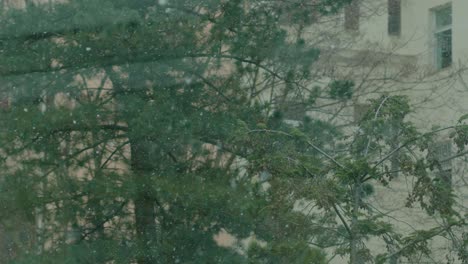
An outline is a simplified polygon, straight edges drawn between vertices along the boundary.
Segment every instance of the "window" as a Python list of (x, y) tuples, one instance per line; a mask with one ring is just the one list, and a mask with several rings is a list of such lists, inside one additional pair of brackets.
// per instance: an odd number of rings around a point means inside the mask
[(359, 1), (357, 0), (353, 0), (352, 2), (345, 7), (344, 16), (345, 14), (345, 22), (344, 20), (345, 25), (345, 29), (349, 31), (355, 31), (359, 30), (359, 20), (360, 14)]
[(449, 185), (451, 185), (452, 168), (452, 164), (450, 158), (452, 155), (452, 145), (450, 141), (441, 141), (443, 142), (438, 142), (433, 145), (428, 154), (436, 161), (436, 166), (435, 170), (436, 174), (441, 180)]
[(286, 25), (290, 25), (292, 21), (293, 23), (300, 22), (304, 19), (309, 23), (314, 23), (318, 22), (321, 15), (321, 9), (323, 5), (319, 0), (294, 0), (292, 1), (245, 1), (248, 2), (252, 2), (249, 7), (245, 7), (248, 9), (256, 8), (265, 8), (269, 7), (278, 8), (282, 11), (278, 13), (279, 23)]
[(437, 69), (442, 69), (448, 67), (452, 64), (452, 9), (451, 5), (440, 8), (434, 10), (434, 30), (435, 53), (435, 62)]
[(401, 32), (401, 0), (388, 0), (388, 34), (391, 35), (395, 36), (399, 36)]
[(311, 14), (311, 22), (318, 22), (320, 15), (320, 10), (319, 12), (320, 5), (319, 0), (312, 0), (311, 9), (312, 7)]

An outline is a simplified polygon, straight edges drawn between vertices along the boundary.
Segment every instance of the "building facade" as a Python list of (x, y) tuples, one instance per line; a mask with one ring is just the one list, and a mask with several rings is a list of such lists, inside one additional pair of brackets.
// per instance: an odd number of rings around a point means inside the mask
[[(459, 118), (468, 112), (468, 17), (466, 13), (468, 2), (463, 0), (376, 0), (372, 1), (355, 0), (333, 21), (322, 22), (322, 30), (311, 29), (308, 33), (310, 42), (316, 41), (322, 37), (324, 32), (334, 32), (323, 47), (330, 52), (325, 54), (324, 64), (329, 66), (330, 79), (346, 78), (354, 80), (358, 89), (353, 96), (353, 103), (343, 111), (337, 123), (359, 122), (359, 118), (367, 109), (368, 99), (380, 97), (384, 94), (405, 95), (410, 99), (413, 109), (409, 118), (422, 131), (428, 132), (437, 128), (455, 126), (460, 123)], [(399, 229), (408, 234), (414, 231), (426, 229), (439, 225), (443, 220), (437, 216), (427, 216), (421, 209), (405, 207), (407, 195), (415, 183), (405, 177), (398, 177), (388, 186), (376, 185), (376, 193), (370, 200)], [(468, 187), (466, 175), (467, 166), (464, 153), (457, 149), (449, 133), (441, 132), (436, 135), (436, 142), (427, 155), (433, 155), (441, 162), (440, 178), (449, 184), (457, 198), (457, 210), (462, 214), (466, 214), (468, 207)], [(389, 259), (389, 263), (462, 263), (456, 253), (452, 251), (453, 244), (449, 238), (437, 237), (431, 239), (432, 257), (408, 259), (398, 257), (397, 253)], [(378, 241), (369, 240), (367, 246), (377, 251), (389, 249), (387, 244)], [(466, 226), (458, 230), (460, 237), (467, 232)], [(344, 259), (335, 258), (332, 263), (347, 263)]]

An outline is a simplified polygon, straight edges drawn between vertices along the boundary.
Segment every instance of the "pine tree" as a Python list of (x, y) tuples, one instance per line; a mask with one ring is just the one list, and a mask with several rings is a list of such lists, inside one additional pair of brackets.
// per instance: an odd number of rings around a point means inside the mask
[[(294, 220), (305, 223), (307, 216), (291, 210), (293, 204), (281, 186), (293, 184), (279, 179), (269, 190), (263, 190), (257, 175), (269, 174), (265, 164), (266, 149), (260, 154), (251, 150), (271, 141), (242, 146), (237, 144), (250, 137), (245, 131), (276, 121), (270, 118), (272, 103), (258, 99), (268, 90), (276, 94), (279, 87), (274, 80), (286, 83), (290, 90), (297, 92), (306, 79), (309, 66), (317, 59), (318, 51), (300, 43), (289, 43), (280, 20), (292, 6), (239, 1), (129, 1), (82, 1), (44, 5), (29, 3), (25, 9), (3, 10), (1, 31), (2, 47), (2, 81), (11, 106), (2, 113), (2, 125), (9, 128), (2, 136), (4, 159), (0, 200), (4, 211), (1, 221), (12, 228), (18, 221), (32, 227), (36, 233), (16, 245), (14, 263), (48, 263), (52, 260), (65, 263), (129, 263), (135, 260), (139, 263), (245, 263), (245, 249), (220, 247), (214, 238), (223, 230), (240, 240), (255, 235), (271, 247), (262, 253), (264, 258), (281, 263), (285, 259), (298, 263), (308, 262), (322, 263), (323, 253), (307, 246), (310, 230), (288, 224)], [(334, 12), (343, 4), (339, 1), (322, 1), (319, 11), (324, 15)], [(311, 23), (310, 13), (296, 18), (296, 23)], [(255, 77), (253, 84), (243, 81)]]
[[(315, 79), (310, 74), (311, 66), (320, 58), (320, 50), (299, 38), (291, 40), (287, 27), (313, 26), (318, 16), (332, 15), (350, 1), (249, 1), (178, 0), (142, 1), (117, 0), (111, 1), (80, 0), (46, 5), (28, 4), (25, 9), (2, 11), (0, 35), (0, 76), (5, 94), (9, 96), (10, 106), (2, 112), (2, 126), (7, 129), (1, 136), (3, 158), (0, 191), (0, 204), (4, 213), (0, 217), (3, 226), (16, 230), (19, 222), (33, 231), (29, 236), (16, 235), (11, 263), (283, 263), (327, 263), (324, 248), (335, 248), (336, 253), (350, 258), (351, 264), (385, 260), (393, 255), (409, 256), (414, 253), (427, 252), (427, 240), (462, 225), (462, 217), (453, 210), (451, 191), (434, 180), (429, 171), (437, 167), (437, 161), (426, 158), (410, 159), (411, 148), (428, 149), (432, 134), (421, 134), (404, 118), (411, 110), (405, 97), (384, 96), (374, 101), (372, 109), (362, 121), (359, 132), (351, 140), (339, 127), (315, 117), (299, 116), (303, 121), (293, 124), (284, 121), (294, 110), (315, 108), (317, 99), (325, 96), (332, 101), (348, 101), (353, 95), (353, 83), (349, 80), (335, 81), (325, 89), (308, 89)], [(428, 213), (444, 215), (449, 227), (405, 236), (397, 233), (366, 201), (376, 182), (387, 183), (397, 176), (391, 169), (395, 152), (405, 164), (399, 173), (414, 177), (420, 182), (410, 197), (409, 204), (419, 202)], [(389, 253), (376, 257), (364, 247), (370, 237), (381, 237), (388, 242)], [(228, 234), (238, 240), (229, 247), (219, 245), (219, 234)], [(319, 210), (305, 212), (296, 208), (300, 200), (313, 203)], [(395, 145), (395, 135), (386, 132), (394, 129), (403, 145)], [(240, 241), (248, 238), (252, 241), (246, 246)]]

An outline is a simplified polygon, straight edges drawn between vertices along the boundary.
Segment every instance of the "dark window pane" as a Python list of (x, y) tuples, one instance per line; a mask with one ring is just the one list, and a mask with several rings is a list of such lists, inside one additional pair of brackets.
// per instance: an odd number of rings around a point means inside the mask
[(351, 30), (355, 31), (359, 30), (359, 15), (360, 17), (359, 2), (355, 0), (345, 7), (345, 29), (347, 30)]
[(399, 0), (388, 0), (388, 34), (393, 35), (400, 35), (401, 31), (401, 1)]
[(447, 31), (443, 31), (436, 34), (437, 47), (437, 60), (438, 66), (440, 69), (445, 68), (451, 65), (452, 63), (452, 31), (450, 30), (445, 30)]
[(452, 24), (452, 10), (451, 6), (436, 11), (436, 28), (439, 28), (449, 26)]

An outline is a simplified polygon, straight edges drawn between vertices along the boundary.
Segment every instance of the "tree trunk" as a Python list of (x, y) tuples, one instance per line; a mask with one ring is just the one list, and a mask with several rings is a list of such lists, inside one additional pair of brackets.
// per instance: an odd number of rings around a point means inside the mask
[(135, 209), (135, 223), (136, 237), (138, 245), (138, 251), (137, 264), (153, 264), (158, 263), (157, 254), (157, 227), (155, 207), (155, 201), (151, 189), (151, 173), (152, 169), (150, 160), (151, 156), (148, 150), (151, 146), (151, 142), (132, 140), (130, 138), (131, 150), (131, 164), (135, 179), (137, 189), (135, 193), (134, 203)]
[(351, 226), (350, 225), (351, 230), (350, 253), (350, 264), (363, 264), (360, 262), (359, 251), (359, 237), (357, 228), (358, 220), (359, 205), (360, 193), (360, 184), (361, 183), (357, 182), (354, 184), (353, 191), (353, 206)]
[(128, 101), (132, 96), (126, 93), (125, 86), (128, 86), (128, 80), (124, 83), (119, 74), (110, 70), (108, 75), (112, 82), (115, 92), (122, 95), (116, 96), (117, 108), (121, 108), (123, 120), (128, 126), (128, 136), (131, 152), (131, 170), (133, 174), (136, 190), (133, 198), (135, 214), (134, 216), (136, 240), (138, 248), (137, 259), (137, 264), (153, 264), (158, 263), (159, 250), (157, 240), (157, 230), (156, 200), (152, 191), (152, 182), (151, 178), (157, 167), (158, 158), (154, 154), (155, 142), (148, 139), (142, 138), (134, 133), (132, 125), (133, 121), (139, 117), (139, 112), (126, 108)]

